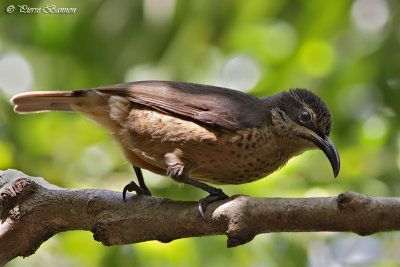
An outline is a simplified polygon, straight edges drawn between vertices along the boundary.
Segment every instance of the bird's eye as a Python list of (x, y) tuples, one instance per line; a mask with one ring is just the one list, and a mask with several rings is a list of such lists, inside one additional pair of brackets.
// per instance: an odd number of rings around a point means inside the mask
[(311, 115), (308, 111), (304, 110), (300, 113), (300, 114), (299, 118), (302, 123), (305, 123), (310, 121), (311, 119)]

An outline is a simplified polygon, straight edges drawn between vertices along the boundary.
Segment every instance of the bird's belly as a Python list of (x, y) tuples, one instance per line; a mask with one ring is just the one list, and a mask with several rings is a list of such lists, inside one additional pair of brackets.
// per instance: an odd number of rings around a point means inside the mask
[(165, 114), (150, 110), (138, 110), (130, 114), (129, 123), (117, 134), (122, 146), (159, 170), (167, 170), (166, 154), (175, 154), (178, 161), (187, 166), (189, 178), (216, 184), (239, 184), (254, 181), (262, 178), (274, 171), (282, 165), (282, 159), (281, 154), (274, 144), (275, 140), (268, 128), (258, 129), (250, 129), (235, 131), (223, 131), (200, 125)]

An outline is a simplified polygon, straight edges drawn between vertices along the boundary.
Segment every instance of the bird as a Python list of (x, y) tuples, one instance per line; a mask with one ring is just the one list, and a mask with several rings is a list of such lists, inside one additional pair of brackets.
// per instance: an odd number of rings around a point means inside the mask
[(190, 185), (206, 191), (209, 195), (198, 200), (198, 209), (201, 216), (205, 220), (204, 213), (210, 203), (229, 198), (221, 189), (210, 185), (239, 184), (253, 182), (269, 175), (284, 166), (291, 158), (311, 149), (321, 149), (330, 162), (335, 179), (340, 171), (340, 159), (337, 149), (329, 137), (332, 126), (332, 115), (326, 103), (318, 96), (309, 90), (299, 88), (286, 90), (261, 98), (236, 90), (215, 86), (181, 82), (149, 80), (151, 81), (138, 81), (94, 88), (65, 91), (40, 91), (26, 92), (16, 95), (10, 100), (14, 107), (14, 111), (21, 114), (54, 111), (73, 111), (88, 117), (110, 133), (120, 146), (126, 158), (132, 165), (137, 178), (137, 183), (132, 181), (125, 186), (122, 192), (125, 203), (127, 191), (141, 195), (152, 195), (144, 180), (142, 169), (172, 178), (176, 182)]

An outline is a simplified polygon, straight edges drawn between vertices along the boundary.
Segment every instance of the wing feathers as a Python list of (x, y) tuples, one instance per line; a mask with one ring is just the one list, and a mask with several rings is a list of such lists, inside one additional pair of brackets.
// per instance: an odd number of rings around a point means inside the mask
[[(114, 95), (127, 98), (132, 102), (167, 113), (200, 123), (211, 125), (232, 130), (259, 127), (266, 122), (266, 109), (261, 100), (253, 96), (237, 91), (224, 88), (197, 84), (174, 82), (152, 81), (142, 81), (95, 88), (62, 92), (32, 92), (20, 94), (14, 97), (11, 101), (15, 106), (14, 111), (21, 113), (26, 113), (56, 110), (71, 111), (72, 109), (70, 105), (79, 103), (79, 111), (84, 113), (85, 101), (88, 105), (93, 96), (103, 96), (107, 99)], [(105, 105), (107, 102), (95, 102), (99, 105)], [(252, 112), (252, 109), (256, 109), (257, 113)], [(109, 107), (104, 107), (105, 111)]]
[[(182, 116), (190, 120), (231, 130), (258, 127), (267, 121), (264, 115), (265, 108), (260, 99), (242, 92), (225, 88), (197, 84), (176, 82), (154, 81), (143, 81), (96, 88), (99, 92), (127, 97), (133, 102), (147, 106), (163, 112)], [(256, 109), (259, 111), (258, 116), (248, 116), (252, 109)]]
[(166, 112), (171, 112), (184, 116), (193, 117), (194, 115), (195, 114), (199, 112), (199, 109), (194, 108), (189, 106), (181, 105), (172, 102), (167, 100), (157, 99), (145, 96), (139, 95), (129, 96), (130, 101), (140, 104), (152, 107), (153, 108)]

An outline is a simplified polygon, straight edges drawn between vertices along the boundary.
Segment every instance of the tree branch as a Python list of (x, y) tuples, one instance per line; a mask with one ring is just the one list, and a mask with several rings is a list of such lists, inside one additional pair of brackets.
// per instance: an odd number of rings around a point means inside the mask
[(206, 211), (206, 221), (203, 221), (198, 212), (197, 202), (176, 201), (152, 197), (130, 195), (126, 204), (122, 201), (121, 193), (104, 190), (77, 190), (63, 189), (50, 184), (41, 178), (32, 177), (15, 170), (0, 171), (0, 266), (18, 256), (26, 257), (34, 253), (42, 243), (57, 233), (72, 230), (87, 230), (93, 232), (95, 240), (102, 242), (105, 246), (127, 244), (153, 240), (169, 242), (178, 238), (226, 234), (228, 238), (227, 243), (228, 247), (234, 247), (251, 241), (256, 234), (272, 232), (346, 231), (366, 235), (381, 231), (400, 230), (400, 198), (373, 197), (351, 192), (342, 193), (337, 197), (311, 198), (254, 198), (246, 196), (234, 196), (226, 200), (211, 204)]

